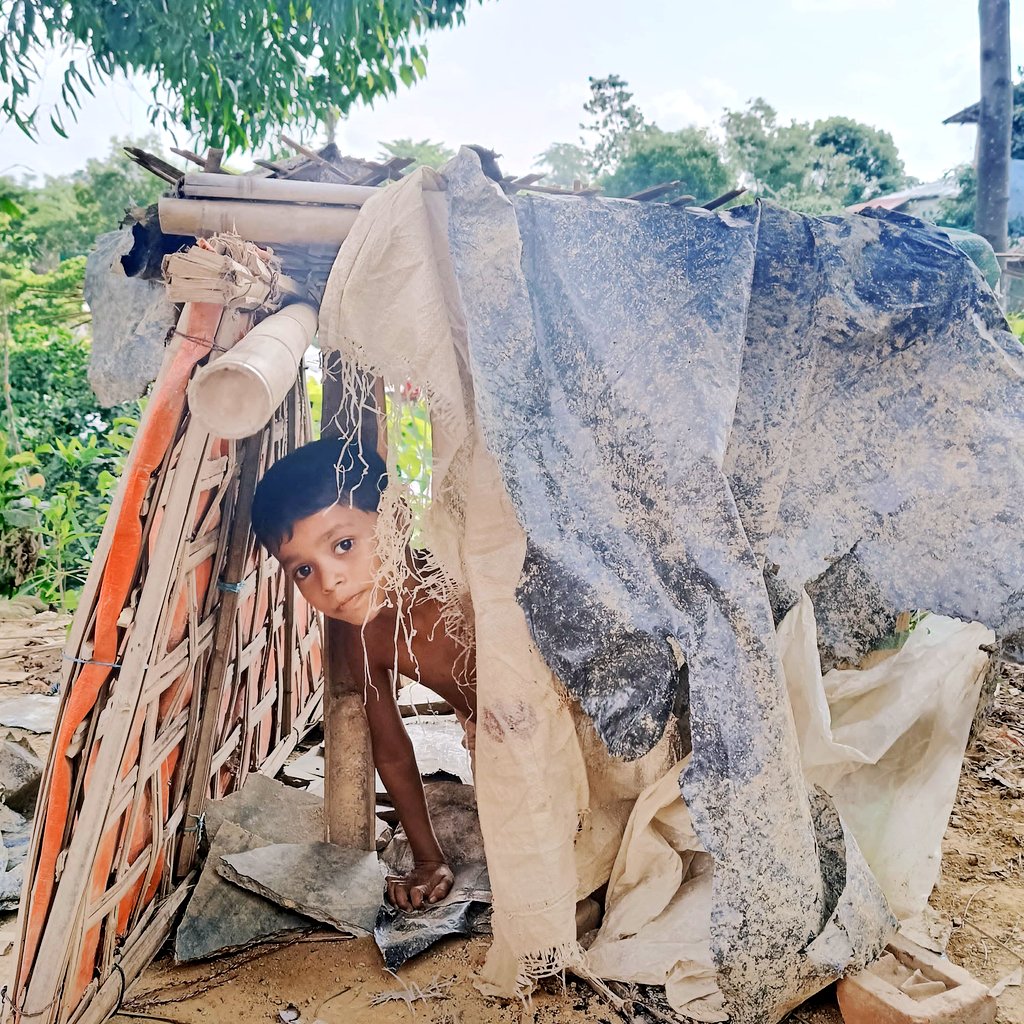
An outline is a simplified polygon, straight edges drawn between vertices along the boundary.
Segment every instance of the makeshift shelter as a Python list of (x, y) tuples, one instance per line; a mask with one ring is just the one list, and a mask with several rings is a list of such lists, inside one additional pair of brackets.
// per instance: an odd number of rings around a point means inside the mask
[[(494, 898), (494, 944), (480, 984), (507, 996), (560, 969), (666, 985), (673, 1006), (699, 1020), (770, 1021), (883, 948), (895, 922), (923, 901), (905, 885), (907, 861), (862, 802), (880, 783), (851, 767), (881, 765), (887, 809), (900, 804), (915, 779), (883, 762), (902, 743), (928, 750), (936, 783), (915, 794), (932, 819), (924, 853), (931, 871), (972, 715), (995, 635), (1018, 651), (1024, 622), (1024, 563), (1019, 548), (1024, 363), (977, 271), (940, 233), (899, 215), (812, 219), (763, 205), (722, 212), (574, 195), (524, 194), (483, 174), (479, 154), (467, 149), (441, 175), (425, 170), (370, 193), (338, 180), (333, 196), (298, 182), (183, 182), (280, 206), (250, 220), (235, 200), (165, 200), (160, 223), (174, 236), (240, 227), (249, 242), (286, 242), (283, 277), (253, 246), (220, 240), (167, 263), (172, 276), (208, 262), (225, 302), (186, 304), (136, 443), (73, 634), (67, 682), (31, 865), (15, 1004), (23, 1020), (102, 1020), (161, 942), (187, 892), (204, 805), (256, 770), (272, 771), (316, 711), (320, 690), (314, 619), (250, 542), (245, 505), (262, 467), (305, 437), (302, 387), (293, 386), (307, 313), (283, 313), (294, 344), (289, 374), (251, 373), (274, 419), (242, 442), (218, 439), (199, 420), (198, 395), (248, 325), (236, 308), (272, 308), (283, 296), (320, 306), (320, 347), (337, 353), (325, 421), (381, 447), (398, 418), (381, 400), (409, 381), (427, 397), (433, 432), (432, 498), (421, 528), (431, 554), (430, 586), (475, 638), (479, 695), (476, 787)], [(372, 849), (372, 790), (358, 688), (333, 657), (327, 691), (328, 836)], [(917, 631), (896, 679), (881, 674), (827, 702), (820, 667), (854, 661), (894, 633), (899, 614), (916, 608), (986, 623)], [(397, 479), (381, 509), (384, 572), (393, 571), (411, 534)], [(577, 945), (575, 902), (610, 880), (606, 923), (588, 955)], [(873, 752), (839, 727), (889, 714), (882, 693), (898, 692), (903, 713)], [(303, 224), (286, 203), (316, 203), (322, 253), (297, 272)], [(245, 412), (215, 401), (209, 415), (234, 422)]]

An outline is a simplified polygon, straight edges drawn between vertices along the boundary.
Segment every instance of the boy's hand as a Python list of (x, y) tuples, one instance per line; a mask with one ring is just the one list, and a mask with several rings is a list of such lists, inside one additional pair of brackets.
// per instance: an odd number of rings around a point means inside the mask
[(403, 876), (389, 875), (386, 880), (388, 901), (403, 911), (418, 910), (437, 903), (449, 894), (454, 881), (454, 874), (445, 862), (425, 862), (416, 865), (412, 871)]

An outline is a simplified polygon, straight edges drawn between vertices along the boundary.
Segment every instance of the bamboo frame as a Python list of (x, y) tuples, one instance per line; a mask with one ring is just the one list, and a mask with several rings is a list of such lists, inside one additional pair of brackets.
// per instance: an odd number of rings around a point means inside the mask
[(39, 803), (40, 814), (27, 869), (14, 1004), (16, 1020), (55, 1024), (99, 1022), (115, 1007), (123, 987), (141, 972), (168, 934), (175, 911), (186, 895), (206, 800), (236, 789), (251, 770), (275, 771), (320, 710), (322, 698), (318, 620), (252, 540), (247, 511), (258, 472), (310, 435), (307, 401), (300, 384), (267, 427), (243, 446), (209, 434), (184, 406), (185, 385), (196, 362), (234, 344), (252, 321), (248, 315), (206, 304), (187, 306), (146, 413), (105, 529), (70, 637), (61, 711)]

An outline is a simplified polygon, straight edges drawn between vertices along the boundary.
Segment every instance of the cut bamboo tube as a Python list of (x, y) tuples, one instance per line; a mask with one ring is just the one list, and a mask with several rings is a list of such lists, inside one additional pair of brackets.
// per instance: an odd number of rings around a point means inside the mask
[(317, 328), (317, 312), (310, 304), (294, 303), (269, 316), (249, 332), (230, 352), (198, 371), (193, 378), (188, 390), (190, 413), (214, 436), (237, 440), (255, 434), (268, 423), (294, 383), (304, 354), (311, 343)]
[(373, 186), (280, 179), (240, 175), (230, 175), (198, 172), (185, 175), (181, 191), (184, 196), (217, 199), (360, 206), (380, 189)]
[(305, 207), (293, 204), (220, 200), (164, 198), (159, 201), (159, 217), (161, 230), (166, 234), (204, 237), (220, 232), (233, 232), (250, 241), (265, 243), (299, 243), (309, 245), (340, 245), (347, 235), (359, 213), (357, 209), (334, 206)]

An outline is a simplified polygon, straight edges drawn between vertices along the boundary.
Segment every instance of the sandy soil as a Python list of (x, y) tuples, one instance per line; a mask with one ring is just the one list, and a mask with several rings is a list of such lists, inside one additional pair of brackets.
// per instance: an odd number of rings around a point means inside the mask
[[(929, 902), (953, 927), (947, 951), (950, 959), (968, 969), (978, 979), (992, 986), (1024, 964), (1024, 669), (1008, 668), (998, 684), (991, 717), (967, 756), (951, 821), (943, 843), (943, 863), (940, 880)], [(1008, 986), (999, 998), (999, 1021), (1008, 1024), (1024, 1023), (1024, 985)]]

